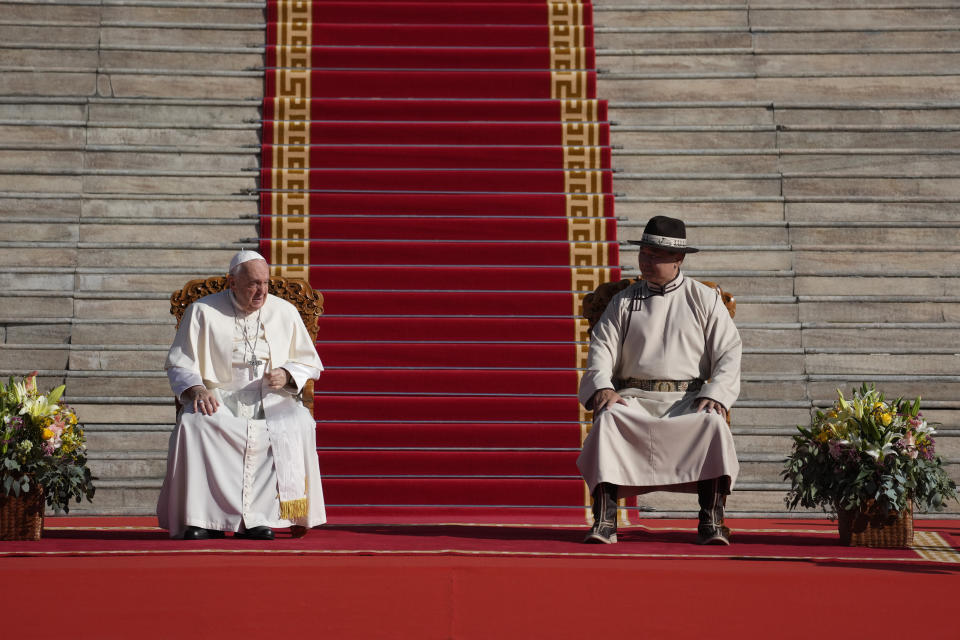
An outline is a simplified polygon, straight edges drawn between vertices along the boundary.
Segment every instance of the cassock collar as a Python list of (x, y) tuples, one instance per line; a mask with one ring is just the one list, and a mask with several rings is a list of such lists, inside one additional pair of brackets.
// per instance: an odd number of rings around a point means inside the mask
[(661, 286), (650, 282), (644, 281), (648, 294), (644, 297), (663, 296), (680, 288), (684, 279), (682, 271), (678, 271), (678, 273), (673, 280)]

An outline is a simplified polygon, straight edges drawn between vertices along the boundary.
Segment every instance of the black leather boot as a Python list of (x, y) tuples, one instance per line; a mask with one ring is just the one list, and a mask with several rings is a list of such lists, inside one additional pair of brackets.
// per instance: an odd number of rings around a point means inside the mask
[(592, 495), (593, 499), (593, 504), (592, 508), (594, 521), (590, 531), (584, 539), (584, 543), (598, 543), (611, 544), (617, 542), (617, 508), (618, 486), (608, 483), (600, 483), (595, 489)]
[(730, 529), (724, 525), (724, 509), (726, 496), (730, 491), (730, 482), (729, 477), (723, 476), (719, 478), (698, 481), (697, 485), (698, 499), (700, 505), (697, 543), (703, 545), (729, 545)]

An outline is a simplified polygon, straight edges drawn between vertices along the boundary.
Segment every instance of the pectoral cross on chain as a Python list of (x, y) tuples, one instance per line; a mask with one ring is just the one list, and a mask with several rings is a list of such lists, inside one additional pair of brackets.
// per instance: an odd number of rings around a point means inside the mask
[(245, 362), (253, 368), (251, 380), (256, 379), (260, 376), (259, 369), (260, 365), (264, 363), (264, 361), (257, 358), (255, 354), (251, 352), (250, 359)]

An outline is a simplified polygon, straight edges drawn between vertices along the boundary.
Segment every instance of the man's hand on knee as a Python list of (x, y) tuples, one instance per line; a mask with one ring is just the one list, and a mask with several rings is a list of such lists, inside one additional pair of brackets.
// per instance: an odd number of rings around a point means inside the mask
[(215, 395), (210, 391), (200, 384), (190, 388), (187, 391), (188, 396), (192, 401), (194, 412), (200, 413), (204, 415), (211, 415), (217, 411), (219, 407), (219, 403)]
[(278, 368), (267, 373), (265, 377), (266, 377), (269, 388), (274, 390), (281, 389), (289, 383), (291, 378), (289, 372), (282, 368)]
[(627, 405), (626, 401), (614, 390), (609, 388), (605, 388), (596, 391), (591, 399), (592, 410), (596, 413), (611, 408), (616, 404), (620, 404)]
[(697, 412), (701, 412), (701, 411), (717, 413), (726, 420), (727, 416), (727, 410), (721, 403), (706, 397), (701, 398), (697, 408)]

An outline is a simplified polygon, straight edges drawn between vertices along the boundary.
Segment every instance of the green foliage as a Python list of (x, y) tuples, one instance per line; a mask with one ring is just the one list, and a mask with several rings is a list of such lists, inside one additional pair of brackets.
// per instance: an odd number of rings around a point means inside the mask
[(58, 510), (68, 512), (71, 498), (79, 502), (83, 496), (92, 501), (95, 491), (92, 474), (87, 466), (85, 434), (72, 408), (60, 401), (65, 388), (63, 384), (44, 395), (36, 388), (36, 375), (32, 374), (17, 381), (12, 376), (7, 385), (0, 384), (0, 474), (3, 492), (7, 495), (19, 495), (30, 491), (33, 482), (43, 488), (47, 504)]
[(865, 510), (869, 507), (877, 508), (884, 514), (905, 509), (911, 498), (921, 511), (941, 511), (950, 499), (957, 499), (956, 485), (949, 477), (935, 451), (934, 430), (920, 413), (920, 397), (911, 403), (899, 398), (890, 402), (871, 385), (864, 384), (854, 391), (849, 402), (838, 389), (838, 400), (828, 412), (817, 411), (809, 427), (800, 426), (781, 475), (792, 483), (785, 500), (787, 507), (821, 508), (831, 514), (839, 510)]

